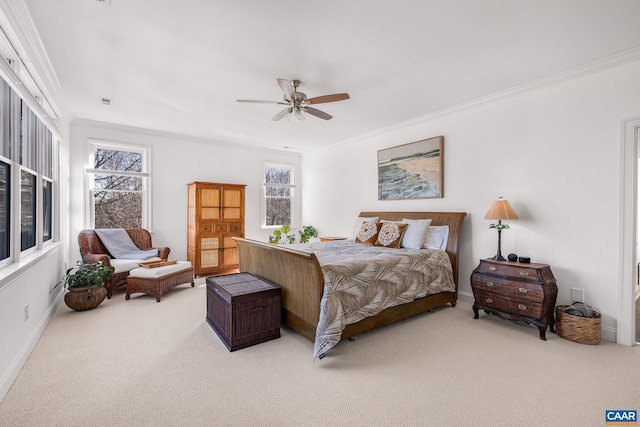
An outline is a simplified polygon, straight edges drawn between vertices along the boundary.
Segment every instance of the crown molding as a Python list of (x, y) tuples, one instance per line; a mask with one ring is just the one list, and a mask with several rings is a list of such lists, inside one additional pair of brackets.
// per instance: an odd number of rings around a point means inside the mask
[(640, 61), (640, 47), (621, 52), (592, 62), (539, 79), (481, 97), (459, 104), (432, 112), (406, 121), (401, 122), (344, 140), (323, 148), (328, 149), (338, 146), (368, 139), (386, 134), (403, 128), (422, 123), (435, 118), (455, 113), (480, 105), (518, 95), (526, 92), (556, 85), (570, 80), (626, 65)]
[[(300, 157), (301, 153), (294, 151), (271, 148), (237, 142), (232, 142), (192, 136), (162, 131), (112, 123), (76, 118), (71, 123), (71, 127), (80, 126), (102, 129), (106, 131), (120, 132), (124, 132), (132, 134), (148, 136), (156, 138), (171, 139), (213, 145), (221, 147), (242, 149), (273, 154), (274, 153), (285, 154), (296, 157)], [(87, 138), (94, 140), (105, 140), (105, 138), (87, 136)]]
[(0, 26), (15, 50), (20, 59), (53, 110), (60, 120), (68, 120), (69, 113), (64, 92), (50, 61), (38, 32), (27, 7), (23, 0), (0, 0)]

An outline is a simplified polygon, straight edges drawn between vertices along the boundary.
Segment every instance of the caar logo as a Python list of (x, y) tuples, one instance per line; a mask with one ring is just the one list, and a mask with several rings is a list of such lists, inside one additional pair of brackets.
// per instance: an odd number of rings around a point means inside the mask
[(605, 420), (607, 425), (637, 425), (637, 410), (606, 410), (605, 415)]

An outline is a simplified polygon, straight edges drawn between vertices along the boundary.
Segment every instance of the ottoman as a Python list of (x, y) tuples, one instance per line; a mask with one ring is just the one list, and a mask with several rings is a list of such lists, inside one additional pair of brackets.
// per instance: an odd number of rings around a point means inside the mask
[(174, 264), (155, 268), (136, 268), (131, 270), (127, 278), (125, 299), (129, 300), (131, 293), (144, 293), (156, 296), (156, 301), (160, 303), (162, 294), (179, 285), (186, 283), (191, 283), (192, 288), (195, 286), (193, 268), (189, 261), (179, 261)]

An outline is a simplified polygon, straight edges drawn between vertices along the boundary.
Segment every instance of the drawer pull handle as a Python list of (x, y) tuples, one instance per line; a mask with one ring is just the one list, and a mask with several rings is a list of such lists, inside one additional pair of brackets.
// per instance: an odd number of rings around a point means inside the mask
[(488, 287), (492, 287), (494, 286), (493, 282), (487, 282), (486, 285)]
[(493, 301), (491, 298), (486, 298), (486, 303), (490, 304), (494, 302)]
[(528, 271), (521, 271), (520, 274), (522, 276), (527, 276), (529, 275)]
[(521, 287), (518, 289), (520, 293), (526, 294), (528, 291), (528, 289), (526, 288)]
[(495, 271), (496, 269), (496, 267), (494, 266), (489, 266), (488, 270), (489, 269), (491, 271)]
[(518, 308), (521, 310), (523, 310), (523, 311), (527, 309), (527, 306), (523, 304), (518, 304)]

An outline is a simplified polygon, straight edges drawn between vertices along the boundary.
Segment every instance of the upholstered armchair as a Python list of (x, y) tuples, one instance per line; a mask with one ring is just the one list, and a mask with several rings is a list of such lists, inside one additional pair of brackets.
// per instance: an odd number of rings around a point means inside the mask
[[(115, 269), (111, 282), (104, 285), (107, 290), (107, 298), (111, 298), (113, 290), (125, 285), (130, 270), (138, 267), (138, 263), (143, 260), (122, 260), (114, 259), (105, 247), (96, 233), (94, 229), (85, 229), (80, 232), (78, 237), (79, 248), (83, 261), (93, 263), (103, 262), (103, 264), (113, 266)], [(125, 229), (134, 243), (140, 250), (158, 249), (158, 257), (162, 259), (169, 258), (170, 247), (153, 247), (150, 233), (146, 229), (138, 228)]]

